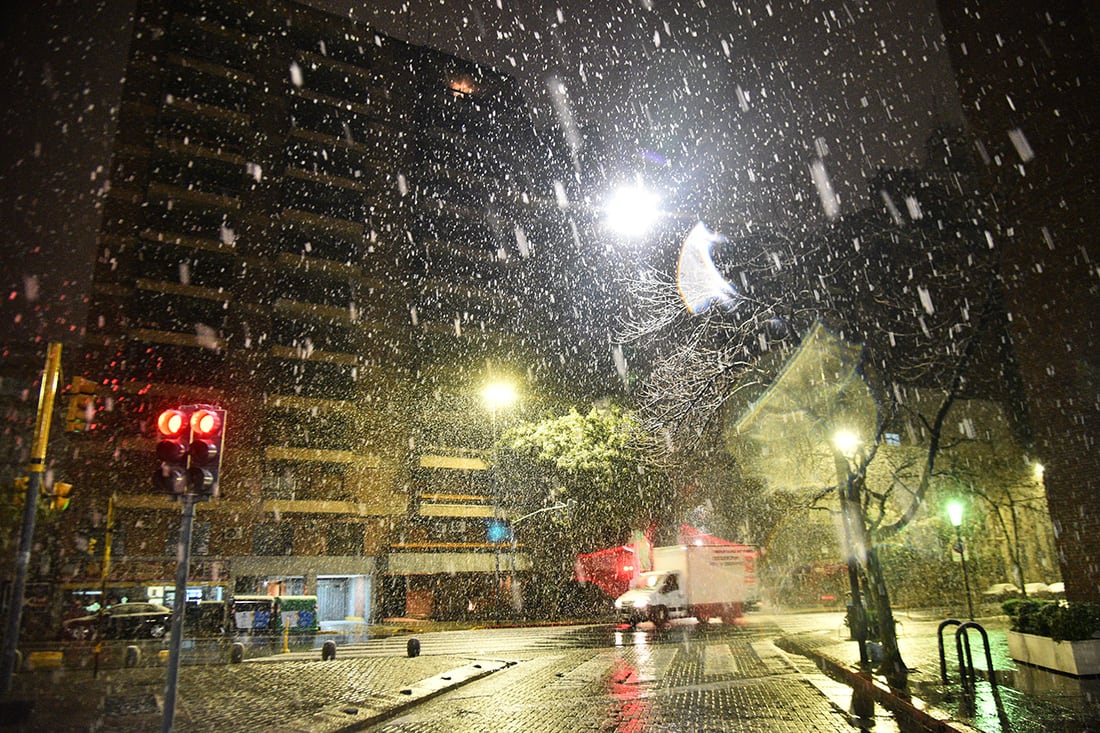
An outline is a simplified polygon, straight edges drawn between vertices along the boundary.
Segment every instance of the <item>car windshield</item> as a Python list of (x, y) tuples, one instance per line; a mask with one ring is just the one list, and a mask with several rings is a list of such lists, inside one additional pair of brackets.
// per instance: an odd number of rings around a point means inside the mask
[[(223, 700), (247, 731), (309, 727), (306, 712), (331, 710), (367, 729), (720, 729), (728, 708), (682, 723), (680, 691), (774, 668), (734, 645), (685, 655), (648, 652), (715, 629), (740, 630), (766, 614), (823, 614), (793, 626), (859, 640), (857, 669), (898, 679), (939, 665), (904, 658), (892, 609), (1007, 626), (1002, 602), (1060, 636), (1081, 602), (1100, 603), (1100, 449), (1100, 2), (1030, 0), (7, 0), (0, 40), (0, 698), (29, 675), (55, 698), (18, 701), (38, 713), (91, 684), (90, 720), (28, 722), (27, 729), (125, 729), (131, 703), (119, 690), (163, 671), (158, 710), (169, 678), (180, 684), (187, 728), (238, 729), (236, 719), (211, 717)], [(410, 690), (475, 654), (514, 662), (473, 694), (469, 719), (365, 721), (377, 691)], [(358, 683), (345, 650), (393, 661), (394, 674)], [(498, 649), (491, 630), (537, 623), (527, 647)], [(455, 626), (475, 640), (432, 648), (421, 628)], [(607, 627), (591, 640), (552, 636), (570, 623)], [(242, 678), (249, 695), (202, 698), (187, 680), (220, 694)], [(394, 656), (399, 634), (425, 644), (422, 657)], [(991, 641), (998, 673), (1011, 666), (1004, 635)], [(591, 718), (564, 720), (580, 698), (591, 704)], [(532, 709), (518, 719), (481, 701)], [(607, 630), (623, 622), (643, 626), (639, 637)], [(750, 631), (767, 643), (771, 620)]]

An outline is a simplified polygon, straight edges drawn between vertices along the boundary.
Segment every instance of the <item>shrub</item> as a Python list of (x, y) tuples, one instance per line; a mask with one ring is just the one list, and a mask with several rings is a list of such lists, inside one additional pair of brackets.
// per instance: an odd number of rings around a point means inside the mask
[(1003, 611), (1010, 617), (1012, 631), (1050, 637), (1056, 641), (1073, 641), (1091, 638), (1100, 631), (1100, 605), (1086, 602), (1077, 602), (1071, 603), (1029, 599), (1011, 599), (1002, 604)]
[(1055, 641), (1066, 640), (1072, 641), (1092, 638), (1100, 629), (1100, 605), (1089, 603), (1072, 603), (1057, 606), (1058, 612), (1053, 615), (1050, 621), (1050, 628), (1051, 636)]

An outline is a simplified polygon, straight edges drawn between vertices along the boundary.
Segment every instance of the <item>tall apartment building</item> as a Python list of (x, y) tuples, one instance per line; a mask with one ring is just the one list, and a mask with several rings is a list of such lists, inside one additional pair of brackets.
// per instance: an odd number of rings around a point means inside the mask
[[(100, 556), (85, 543), (102, 535), (110, 500), (115, 521), (110, 586), (133, 596), (172, 585), (179, 507), (152, 490), (154, 418), (162, 409), (180, 404), (213, 402), (229, 411), (220, 497), (197, 508), (190, 584), (196, 597), (263, 592), (318, 593), (323, 620), (379, 614), (384, 583), (386, 613), (457, 613), (490, 599), (501, 554), (485, 532), (496, 511), (485, 454), (499, 425), (480, 403), (480, 386), (493, 377), (548, 379), (539, 316), (549, 305), (535, 285), (548, 281), (546, 253), (529, 250), (568, 232), (554, 200), (553, 157), (534, 130), (514, 80), (461, 59), (379, 35), (363, 25), (287, 2), (248, 3), (241, 0), (143, 0), (138, 4), (100, 237), (83, 373), (101, 384), (99, 430), (80, 446), (73, 537), (58, 569), (66, 588), (98, 587)], [(451, 585), (463, 588), (462, 609), (443, 602)]]

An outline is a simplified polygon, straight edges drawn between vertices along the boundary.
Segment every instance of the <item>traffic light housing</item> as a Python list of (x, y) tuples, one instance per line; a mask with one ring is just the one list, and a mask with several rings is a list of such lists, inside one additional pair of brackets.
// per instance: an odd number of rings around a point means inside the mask
[(218, 494), (221, 460), (223, 449), (226, 413), (222, 408), (206, 405), (189, 405), (165, 410), (159, 414), (156, 423), (158, 434), (156, 453), (159, 464), (153, 475), (153, 481), (155, 488), (174, 497), (189, 495), (199, 500), (208, 500)]
[(78, 376), (73, 378), (71, 386), (65, 424), (65, 431), (72, 433), (86, 432), (94, 426), (94, 418), (96, 410), (96, 382)]
[(190, 461), (189, 476), (192, 491), (200, 496), (209, 498), (217, 495), (219, 486), (220, 470), (224, 439), (225, 410), (210, 406), (196, 406), (190, 417), (191, 438), (189, 447)]
[(166, 409), (158, 415), (156, 425), (158, 436), (156, 447), (156, 454), (159, 464), (153, 475), (153, 482), (156, 489), (175, 497), (188, 493), (189, 486), (188, 465), (191, 429), (190, 424), (190, 412), (185, 408)]
[(72, 484), (64, 482), (55, 482), (52, 488), (52, 492), (46, 495), (50, 500), (49, 508), (54, 511), (63, 511), (67, 509), (71, 500)]

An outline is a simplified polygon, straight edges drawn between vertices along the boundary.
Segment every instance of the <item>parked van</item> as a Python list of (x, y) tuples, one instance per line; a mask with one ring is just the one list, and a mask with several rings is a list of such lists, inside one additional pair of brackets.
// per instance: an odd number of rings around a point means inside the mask
[(292, 634), (315, 633), (319, 630), (317, 596), (299, 596), (239, 595), (232, 598), (230, 615), (231, 627), (236, 634), (246, 633), (253, 634), (276, 633), (281, 634), (285, 628)]

